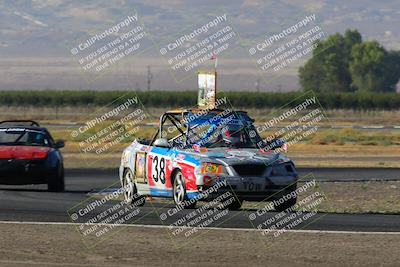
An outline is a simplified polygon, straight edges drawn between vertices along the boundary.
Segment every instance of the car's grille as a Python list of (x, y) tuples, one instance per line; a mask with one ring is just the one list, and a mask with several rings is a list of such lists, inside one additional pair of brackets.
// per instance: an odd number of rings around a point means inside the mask
[(294, 169), (292, 164), (279, 164), (281, 165), (276, 165), (272, 167), (272, 170), (270, 174), (272, 176), (282, 176), (291, 175), (294, 173)]
[(243, 177), (256, 176), (262, 176), (264, 173), (267, 167), (265, 164), (242, 164), (240, 165), (234, 165), (232, 166), (237, 173), (241, 176)]

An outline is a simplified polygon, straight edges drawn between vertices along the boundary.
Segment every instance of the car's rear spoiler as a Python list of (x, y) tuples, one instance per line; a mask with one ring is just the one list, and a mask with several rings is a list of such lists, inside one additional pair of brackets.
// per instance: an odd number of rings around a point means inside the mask
[(29, 126), (35, 126), (40, 127), (39, 123), (35, 122), (37, 121), (29, 120), (5, 120), (0, 122), (0, 126), (2, 124), (10, 124), (16, 126), (27, 126), (25, 125), (29, 124)]

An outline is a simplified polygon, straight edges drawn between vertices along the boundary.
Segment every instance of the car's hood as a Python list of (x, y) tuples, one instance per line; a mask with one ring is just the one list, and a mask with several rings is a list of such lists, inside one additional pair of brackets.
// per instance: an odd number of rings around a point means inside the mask
[(47, 155), (51, 148), (47, 147), (33, 146), (0, 146), (0, 159), (42, 159), (47, 157)]
[(289, 159), (280, 153), (275, 153), (271, 151), (267, 152), (260, 151), (259, 149), (241, 149), (219, 148), (213, 148), (206, 151), (196, 152), (192, 150), (185, 150), (185, 153), (187, 153), (201, 161), (207, 161), (219, 163), (224, 163), (228, 165), (245, 164), (265, 164), (270, 165), (274, 163), (283, 162), (289, 161)]

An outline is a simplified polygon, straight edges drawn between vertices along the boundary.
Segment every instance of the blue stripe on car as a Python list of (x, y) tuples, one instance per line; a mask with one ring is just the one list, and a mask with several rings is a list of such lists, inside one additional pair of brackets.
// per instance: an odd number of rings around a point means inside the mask
[(160, 189), (150, 188), (150, 192), (151, 196), (170, 197), (173, 197), (172, 189)]

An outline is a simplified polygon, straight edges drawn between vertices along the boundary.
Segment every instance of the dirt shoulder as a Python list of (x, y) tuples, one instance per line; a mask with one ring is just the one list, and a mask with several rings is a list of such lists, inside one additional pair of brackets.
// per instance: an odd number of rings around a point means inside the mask
[[(315, 210), (319, 212), (336, 213), (360, 214), (365, 213), (377, 213), (400, 214), (400, 181), (372, 181), (370, 182), (337, 182), (327, 183), (323, 182), (305, 192), (299, 194), (298, 199), (298, 204), (302, 200), (315, 192), (319, 192), (325, 196), (320, 205), (306, 210), (309, 211)], [(255, 209), (265, 207), (266, 202), (246, 202), (243, 206), (244, 209)]]
[[(400, 235), (309, 233), (286, 233), (278, 239), (263, 237), (259, 232), (210, 230), (205, 232), (200, 238), (192, 241), (176, 239), (172, 240), (165, 229), (136, 227), (126, 227), (121, 231), (90, 249), (85, 246), (80, 235), (72, 225), (38, 225), (0, 224), (0, 266), (185, 266), (197, 266), (201, 265), (214, 266), (305, 266), (378, 266), (396, 266), (400, 260), (398, 249), (400, 245)], [(186, 242), (185, 246), (178, 245)]]

